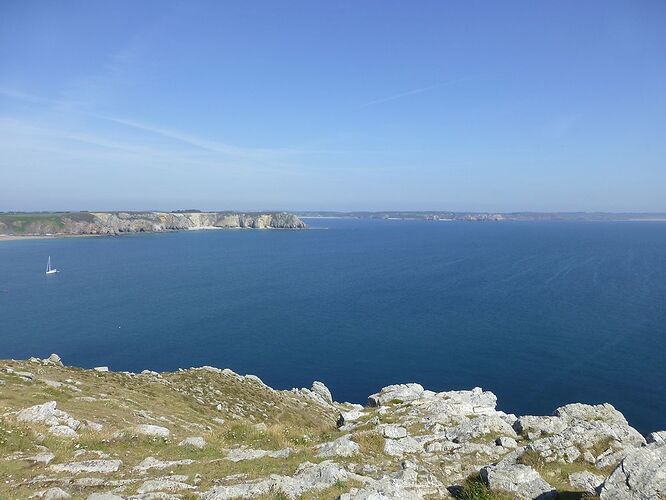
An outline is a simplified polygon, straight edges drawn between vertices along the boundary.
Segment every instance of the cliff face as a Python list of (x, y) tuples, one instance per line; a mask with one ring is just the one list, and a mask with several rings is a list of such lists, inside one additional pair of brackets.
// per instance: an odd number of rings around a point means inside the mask
[(256, 377), (210, 367), (192, 368), (171, 373), (115, 373), (103, 367), (87, 370), (63, 366), (57, 354), (45, 359), (0, 361), (0, 493), (0, 498), (64, 498), (105, 499), (198, 498), (216, 500), (231, 498), (286, 498), (359, 500), (445, 498), (478, 499), (591, 498), (598, 494), (603, 499), (661, 499), (666, 492), (666, 432), (654, 432), (645, 438), (628, 424), (623, 415), (610, 405), (567, 404), (548, 416), (517, 416), (496, 409), (497, 397), (481, 388), (434, 393), (415, 383), (389, 386), (370, 396), (367, 406), (336, 402), (324, 384), (315, 381), (310, 389), (273, 390)]
[(218, 212), (75, 212), (77, 213), (42, 214), (0, 214), (0, 234), (15, 235), (41, 235), (54, 234), (77, 235), (114, 235), (122, 233), (145, 232), (154, 232), (178, 230), (217, 228), (242, 228), (263, 229), (270, 228), (301, 229), (307, 227), (297, 216), (287, 213), (252, 213)]

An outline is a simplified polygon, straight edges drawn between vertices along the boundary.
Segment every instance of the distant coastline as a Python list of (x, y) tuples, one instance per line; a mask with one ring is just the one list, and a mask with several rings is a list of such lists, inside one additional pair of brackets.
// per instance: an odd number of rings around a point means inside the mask
[(282, 212), (253, 213), (223, 212), (177, 211), (177, 212), (20, 212), (0, 213), (0, 241), (8, 240), (78, 236), (116, 235), (130, 233), (158, 232), (188, 230), (229, 229), (306, 229), (306, 224), (293, 214)]
[(437, 211), (368, 211), (346, 212), (324, 211), (294, 212), (299, 217), (305, 219), (370, 219), (393, 220), (458, 221), (471, 221), (490, 222), (513, 221), (569, 221), (648, 222), (666, 222), (666, 213), (591, 212), (459, 212)]

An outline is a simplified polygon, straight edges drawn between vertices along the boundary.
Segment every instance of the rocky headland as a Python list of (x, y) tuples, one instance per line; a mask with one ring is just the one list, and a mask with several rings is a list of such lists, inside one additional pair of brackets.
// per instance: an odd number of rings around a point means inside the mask
[(574, 403), (559, 408), (547, 416), (518, 416), (496, 410), (497, 396), (480, 388), (435, 393), (416, 383), (388, 386), (369, 396), (367, 405), (339, 403), (322, 382), (313, 382), (311, 389), (273, 390), (256, 377), (210, 367), (192, 368), (170, 373), (109, 371), (107, 367), (84, 369), (64, 366), (56, 354), (44, 359), (0, 361), (0, 498), (87, 499), (91, 500), (272, 498), (409, 499), (436, 498), (485, 499), (546, 499), (550, 498), (661, 499), (666, 495), (666, 431), (641, 436), (611, 404), (593, 405)]
[(182, 212), (74, 212), (52, 213), (8, 213), (0, 214), (0, 235), (15, 236), (78, 235), (116, 235), (124, 233), (155, 232), (201, 229), (224, 229), (239, 228), (262, 229), (276, 228), (283, 229), (301, 229), (307, 227), (299, 218), (292, 214), (280, 212), (260, 213), (214, 212)]

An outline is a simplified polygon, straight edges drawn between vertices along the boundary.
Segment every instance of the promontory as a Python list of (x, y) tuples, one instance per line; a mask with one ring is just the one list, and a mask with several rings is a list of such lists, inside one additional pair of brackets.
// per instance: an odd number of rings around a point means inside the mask
[(225, 229), (240, 228), (263, 229), (275, 228), (284, 229), (302, 229), (307, 226), (295, 215), (282, 212), (271, 212), (259, 213), (182, 211), (172, 212), (149, 211), (151, 212), (74, 212), (38, 213), (0, 213), (0, 235), (17, 236), (80, 235), (117, 235), (123, 233), (156, 232), (201, 229)]

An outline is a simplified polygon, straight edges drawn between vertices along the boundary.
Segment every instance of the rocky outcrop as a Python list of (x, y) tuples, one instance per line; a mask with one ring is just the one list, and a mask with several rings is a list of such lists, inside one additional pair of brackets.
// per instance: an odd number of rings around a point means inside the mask
[(181, 230), (239, 228), (264, 229), (272, 228), (291, 229), (302, 229), (307, 226), (295, 215), (281, 212), (259, 213), (213, 212), (73, 212), (50, 214), (22, 214), (0, 215), (0, 234), (9, 235), (115, 235), (126, 233), (174, 231)]
[(602, 500), (621, 499), (633, 500), (660, 499), (666, 497), (666, 445), (655, 443), (629, 452), (601, 487), (600, 496)]
[(600, 495), (602, 499), (658, 500), (666, 491), (666, 448), (663, 431), (649, 434), (647, 439), (630, 426), (622, 414), (609, 404), (591, 405), (576, 403), (562, 406), (548, 416), (517, 416), (496, 409), (497, 396), (478, 387), (468, 390), (432, 392), (415, 383), (387, 386), (370, 396), (368, 406), (335, 402), (334, 394), (320, 381), (305, 389), (274, 390), (256, 377), (207, 366), (162, 373), (147, 370), (137, 373), (73, 369), (64, 365), (57, 355), (25, 361), (0, 361), (0, 385), (11, 397), (3, 399), (4, 410), (0, 415), (0, 477), (0, 498), (75, 498), (110, 499), (195, 498), (211, 499), (273, 497), (287, 498), (398, 499), (448, 498), (452, 493), (460, 498), (486, 498), (549, 499), (560, 493)]
[(519, 464), (505, 464), (507, 463), (496, 466), (490, 466), (482, 468), (480, 473), (482, 478), (488, 485), (491, 491), (505, 492), (514, 494), (517, 498), (526, 500), (535, 499), (543, 500), (551, 498), (555, 498), (557, 494), (553, 487), (541, 478), (537, 471), (528, 466)]

